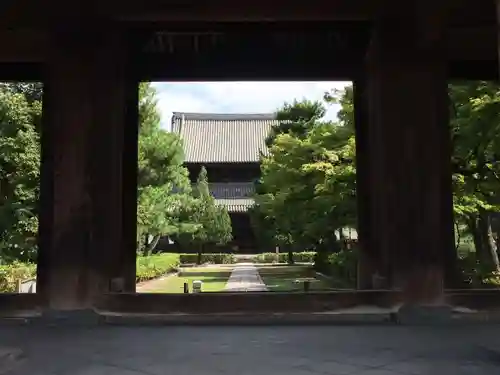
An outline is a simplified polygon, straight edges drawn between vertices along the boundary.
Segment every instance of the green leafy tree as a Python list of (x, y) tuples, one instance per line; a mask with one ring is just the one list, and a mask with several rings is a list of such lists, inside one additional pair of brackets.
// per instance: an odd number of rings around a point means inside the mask
[(151, 253), (162, 236), (175, 236), (186, 232), (190, 233), (196, 231), (199, 226), (190, 214), (195, 203), (192, 198), (187, 168), (183, 167), (183, 148), (182, 143), (178, 136), (165, 130), (160, 127), (160, 116), (157, 109), (156, 92), (149, 83), (141, 83), (139, 94), (140, 99), (139, 108), (140, 131), (139, 136), (138, 185), (138, 247), (146, 255)]
[(232, 238), (232, 232), (231, 221), (227, 209), (222, 206), (217, 206), (215, 200), (209, 191), (208, 178), (206, 169), (202, 167), (198, 176), (195, 188), (193, 190), (193, 195), (195, 199), (192, 212), (192, 221), (199, 225), (196, 231), (181, 234), (177, 239), (185, 245), (190, 245), (195, 246), (198, 254), (198, 264), (201, 264), (201, 258), (204, 246), (208, 244), (217, 245), (223, 245), (228, 243)]
[(356, 218), (355, 192), (354, 141), (353, 127), (345, 126), (342, 120), (337, 123), (321, 120), (325, 113), (325, 105), (334, 100), (328, 95), (324, 103), (306, 101), (287, 104), (278, 112), (278, 117), (284, 121), (274, 128), (268, 140), (269, 155), (262, 158), (261, 171), (262, 176), (256, 189), (256, 204), (253, 214), (254, 225), (258, 225), (256, 232), (260, 232), (260, 228), (268, 228), (265, 233), (269, 239), (269, 227), (274, 231), (273, 242), (277, 245), (288, 249), (290, 262), (294, 262), (290, 254), (294, 250), (309, 249), (314, 250), (338, 248), (335, 230), (345, 226), (355, 226)]
[(39, 136), (36, 130), (41, 118), (41, 102), (36, 99), (30, 100), (21, 92), (17, 92), (14, 85), (4, 85), (0, 86), (0, 257), (5, 261), (19, 260), (24, 261), (34, 261), (36, 256), (36, 240), (38, 228), (38, 220), (37, 209), (39, 193), (40, 147)]
[[(500, 155), (500, 88), (496, 83), (478, 81), (450, 85), (451, 121), (453, 148), (452, 165), (453, 169), (454, 205), (457, 235), (462, 231), (472, 236), (476, 254), (476, 259), (483, 272), (500, 272), (500, 266), (497, 252), (498, 246), (495, 240), (492, 226), (494, 215), (500, 208), (500, 198), (498, 192), (500, 185), (500, 166), (498, 162)], [(496, 228), (496, 238), (498, 238), (500, 228)], [(465, 226), (465, 232), (460, 228)]]

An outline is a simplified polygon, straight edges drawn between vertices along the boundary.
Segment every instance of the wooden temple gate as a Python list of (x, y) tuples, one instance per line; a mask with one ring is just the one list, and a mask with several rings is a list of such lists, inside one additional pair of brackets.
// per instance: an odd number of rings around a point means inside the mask
[(373, 291), (338, 295), (334, 293), (317, 296), (322, 303), (358, 303), (402, 300), (410, 303), (437, 304), (446, 302), (445, 287), (454, 287), (454, 267), (450, 151), (448, 127), (447, 83), (451, 79), (498, 79), (496, 10), (494, 1), (446, 0), (400, 2), (389, 0), (334, 0), (327, 2), (312, 0), (297, 6), (286, 1), (191, 1), (121, 0), (68, 2), (66, 7), (52, 0), (23, 0), (0, 12), (0, 80), (38, 80), (44, 83), (44, 119), (42, 135), (42, 168), (37, 296), (1, 296), (0, 307), (15, 309), (28, 306), (38, 306), (58, 310), (103, 309), (146, 311), (211, 310), (233, 304), (234, 310), (245, 306), (264, 311), (283, 308), (310, 309), (319, 307), (305, 296), (225, 295), (207, 296), (185, 296), (135, 295), (137, 139), (137, 85), (142, 80), (353, 80), (355, 91), (360, 243), (363, 247), (359, 289), (372, 289), (372, 274), (383, 274), (393, 287), (400, 287), (402, 292)]

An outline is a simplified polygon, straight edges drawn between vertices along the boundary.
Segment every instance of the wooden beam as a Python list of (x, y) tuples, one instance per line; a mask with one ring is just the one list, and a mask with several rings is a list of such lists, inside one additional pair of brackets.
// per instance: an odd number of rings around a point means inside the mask
[(375, 13), (381, 1), (365, 0), (331, 0), (326, 2), (322, 0), (311, 0), (305, 3), (282, 0), (269, 1), (265, 0), (240, 1), (230, 0), (198, 0), (176, 1), (146, 0), (140, 1), (130, 0), (126, 1), (113, 0), (100, 2), (100, 11), (105, 14), (111, 14), (121, 20), (136, 21), (225, 21), (233, 22), (250, 21), (265, 21), (292, 20), (296, 21), (313, 20), (355, 20), (366, 19)]
[(493, 25), (488, 25), (484, 26), (481, 26), (453, 28), (447, 31), (447, 46), (449, 59), (453, 60), (474, 61), (487, 61), (497, 59), (497, 28)]
[(16, 27), (20, 25), (44, 25), (49, 27), (55, 22), (72, 22), (89, 18), (96, 18), (126, 21), (156, 22), (161, 21), (241, 21), (313, 20), (353, 20), (370, 18), (382, 3), (398, 4), (398, 0), (331, 0), (327, 2), (320, 0), (311, 0), (306, 3), (294, 2), (283, 0), (183, 0), (101, 0), (100, 2), (87, 0), (77, 0), (62, 3), (56, 0), (20, 0), (8, 5), (0, 15), (0, 26), (7, 25)]
[[(447, 50), (448, 59), (453, 66), (451, 72), (453, 77), (466, 74), (464, 78), (481, 77), (485, 79), (499, 77), (497, 72), (492, 73), (490, 65), (498, 60), (497, 28), (494, 24), (485, 26), (455, 27), (447, 31)], [(39, 64), (44, 62), (49, 39), (47, 33), (40, 30), (25, 28), (23, 29), (6, 29), (0, 30), (0, 44), (2, 48), (0, 52), (0, 64), (2, 64), (0, 75), (4, 80), (7, 76), (18, 77), (28, 77), (31, 64)], [(220, 79), (224, 76), (228, 79), (235, 79), (237, 74), (235, 65), (222, 75), (216, 71), (208, 72), (205, 68), (194, 71), (186, 68), (182, 71), (169, 70), (168, 66), (176, 63), (170, 59), (159, 59), (155, 61), (143, 62), (144, 67), (143, 78), (160, 79), (189, 80), (188, 73), (192, 74), (191, 79)], [(336, 58), (329, 66), (319, 70), (315, 68), (310, 72), (301, 71), (304, 79), (319, 79), (329, 77), (333, 79), (349, 79), (354, 67), (341, 63)], [(280, 79), (298, 79), (292, 68), (286, 72), (282, 72)], [(248, 73), (243, 79), (253, 79)], [(257, 72), (252, 76), (259, 76)], [(201, 27), (206, 24), (197, 24)], [(227, 27), (225, 31), (231, 31)], [(488, 69), (484, 70), (487, 65)], [(275, 62), (279, 65), (279, 61)]]
[[(80, 0), (62, 2), (55, 0), (18, 0), (14, 1), (5, 1), (0, 4), (0, 27), (6, 26), (15, 27), (37, 26), (50, 27), (54, 22), (82, 20), (96, 18), (129, 21), (145, 21), (149, 22), (170, 21), (265, 21), (288, 20), (361, 20), (371, 19), (382, 9), (389, 9), (404, 16), (408, 11), (408, 3), (397, 0), (310, 0), (305, 3), (282, 0), (172, 0), (100, 0), (102, 1)], [(495, 0), (435, 0), (434, 2), (447, 2), (450, 6), (450, 23), (455, 24), (473, 24), (484, 25), (494, 18)]]
[(3, 63), (9, 62), (13, 63), (24, 62), (40, 62), (45, 60), (45, 52), (47, 48), (48, 42), (47, 34), (44, 33), (37, 30), (22, 30), (0, 30), (0, 44), (2, 47), (0, 50), (0, 62)]

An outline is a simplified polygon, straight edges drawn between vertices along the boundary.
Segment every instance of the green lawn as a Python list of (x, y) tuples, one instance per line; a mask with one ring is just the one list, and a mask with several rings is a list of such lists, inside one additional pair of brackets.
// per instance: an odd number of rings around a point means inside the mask
[(203, 282), (202, 291), (205, 292), (214, 292), (223, 291), (226, 283), (231, 273), (232, 269), (231, 267), (211, 267), (209, 268), (188, 268), (180, 270), (179, 274), (166, 277), (165, 279), (156, 281), (151, 283), (151, 287), (143, 290), (143, 292), (160, 293), (183, 293), (184, 288), (184, 284), (186, 281), (189, 285), (190, 292), (192, 292), (192, 281), (199, 280)]
[(303, 291), (303, 284), (295, 284), (295, 280), (305, 278), (312, 278), (316, 281), (311, 282), (310, 286), (310, 290), (327, 290), (332, 289), (332, 286), (328, 280), (316, 276), (314, 271), (311, 266), (296, 265), (284, 266), (258, 266), (258, 270), (269, 291), (287, 292), (296, 291)]

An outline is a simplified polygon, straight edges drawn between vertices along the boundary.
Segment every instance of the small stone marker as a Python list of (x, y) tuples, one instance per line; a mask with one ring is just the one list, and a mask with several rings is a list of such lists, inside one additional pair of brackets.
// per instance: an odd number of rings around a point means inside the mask
[(315, 279), (309, 279), (305, 278), (307, 279), (297, 279), (293, 282), (297, 285), (298, 285), (302, 284), (304, 293), (305, 292), (308, 292), (310, 289), (311, 283), (318, 281)]
[(308, 292), (310, 288), (310, 281), (308, 280), (304, 280), (303, 287), (304, 285), (304, 292)]
[(193, 293), (198, 293), (202, 292), (202, 286), (203, 282), (199, 280), (195, 280), (194, 282), (193, 280)]

